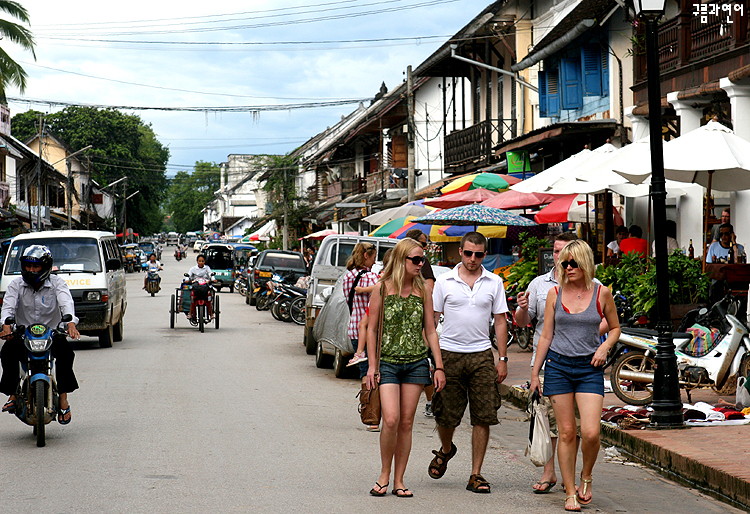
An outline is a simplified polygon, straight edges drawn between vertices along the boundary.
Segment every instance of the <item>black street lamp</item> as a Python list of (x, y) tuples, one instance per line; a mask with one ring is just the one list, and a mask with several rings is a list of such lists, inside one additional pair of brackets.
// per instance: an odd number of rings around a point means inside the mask
[(651, 194), (654, 224), (657, 301), (657, 319), (658, 341), (656, 349), (653, 385), (654, 389), (651, 419), (652, 426), (662, 428), (683, 426), (682, 406), (679, 387), (677, 363), (673, 345), (669, 295), (668, 258), (665, 226), (666, 222), (666, 193), (662, 141), (660, 74), (658, 54), (657, 21), (664, 14), (666, 0), (634, 0), (635, 14), (646, 22), (646, 47), (651, 169)]

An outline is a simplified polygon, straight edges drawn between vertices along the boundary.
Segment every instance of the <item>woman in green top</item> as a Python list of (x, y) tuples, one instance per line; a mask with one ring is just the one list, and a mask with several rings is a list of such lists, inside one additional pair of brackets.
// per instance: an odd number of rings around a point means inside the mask
[(377, 352), (378, 322), (369, 323), (367, 337), (369, 368), (366, 378), (368, 387), (372, 390), (379, 382), (382, 419), (382, 429), (380, 435), (381, 473), (370, 493), (374, 496), (383, 496), (387, 493), (392, 467), (394, 481), (392, 494), (401, 497), (412, 497), (413, 493), (404, 485), (404, 476), (411, 448), (413, 422), (419, 398), (425, 385), (431, 383), (425, 338), (435, 359), (434, 384), (437, 392), (445, 386), (445, 375), (433, 315), (432, 296), (419, 273), (425, 261), (423, 248), (417, 242), (406, 237), (394, 248), (392, 257), (381, 278), (382, 288), (378, 287), (371, 293), (369, 320), (379, 320), (382, 307), (383, 311), (381, 350)]

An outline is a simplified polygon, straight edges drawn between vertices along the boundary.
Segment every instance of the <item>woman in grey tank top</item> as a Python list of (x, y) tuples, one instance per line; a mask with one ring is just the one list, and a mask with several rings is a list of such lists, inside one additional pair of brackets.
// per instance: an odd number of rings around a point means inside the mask
[[(545, 325), (539, 342), (532, 372), (530, 392), (542, 391), (538, 375), (543, 364), (545, 368), (544, 395), (550, 397), (558, 425), (558, 459), (566, 493), (565, 511), (580, 511), (580, 506), (592, 502), (592, 472), (600, 447), (600, 421), (604, 392), (603, 368), (609, 351), (620, 337), (619, 321), (611, 292), (607, 288), (593, 283), (594, 261), (591, 248), (581, 239), (567, 244), (560, 253), (556, 271), (560, 285), (548, 293), (545, 311)], [(581, 485), (577, 488), (575, 482), (575, 472), (577, 452), (575, 411), (576, 405), (580, 414), (582, 460)], [(609, 329), (605, 342), (600, 344), (599, 329), (602, 318), (606, 318)]]

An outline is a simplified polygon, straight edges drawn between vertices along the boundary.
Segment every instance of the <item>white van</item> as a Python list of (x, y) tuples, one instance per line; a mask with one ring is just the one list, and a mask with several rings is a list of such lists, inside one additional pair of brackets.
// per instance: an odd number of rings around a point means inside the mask
[[(343, 352), (339, 346), (349, 346), (350, 342), (335, 344), (330, 341), (316, 341), (313, 332), (313, 326), (318, 315), (329, 296), (323, 292), (329, 293), (338, 280), (346, 271), (346, 264), (357, 242), (368, 242), (374, 244), (377, 249), (376, 267), (381, 264), (383, 256), (387, 250), (395, 247), (399, 240), (390, 238), (339, 234), (328, 236), (322, 241), (311, 270), (311, 278), (306, 301), (306, 320), (303, 343), (308, 354), (316, 354), (316, 363), (320, 367), (329, 364), (330, 356), (334, 357), (335, 364), (339, 364), (350, 352)], [(335, 371), (338, 376), (342, 370), (337, 366)]]
[(0, 280), (0, 294), (4, 294), (11, 280), (20, 276), (20, 257), (27, 247), (38, 244), (48, 246), (53, 256), (53, 272), (65, 280), (69, 287), (75, 304), (75, 312), (80, 321), (77, 328), (83, 335), (98, 336), (100, 347), (111, 347), (113, 342), (120, 342), (123, 337), (123, 320), (127, 305), (127, 293), (121, 253), (114, 234), (107, 232), (75, 230), (37, 232), (18, 235), (11, 242)]

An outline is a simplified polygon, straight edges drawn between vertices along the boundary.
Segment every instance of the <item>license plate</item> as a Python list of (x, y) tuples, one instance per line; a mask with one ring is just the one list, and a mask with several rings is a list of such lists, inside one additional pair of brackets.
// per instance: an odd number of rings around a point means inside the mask
[(272, 272), (259, 271), (259, 276), (264, 278), (268, 278), (272, 277)]

